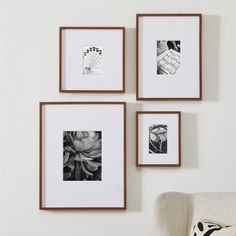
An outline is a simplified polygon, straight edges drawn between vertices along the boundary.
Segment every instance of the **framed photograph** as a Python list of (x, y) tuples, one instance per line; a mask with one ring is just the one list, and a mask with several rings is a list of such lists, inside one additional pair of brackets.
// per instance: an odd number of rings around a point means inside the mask
[(60, 92), (83, 92), (106, 93), (125, 93), (125, 27), (60, 27), (59, 32), (59, 88)]
[(40, 106), (40, 190), (39, 204), (41, 210), (76, 209), (105, 209), (126, 209), (126, 104), (122, 102), (42, 102)]
[(141, 112), (136, 112), (136, 165), (141, 167), (162, 166), (172, 166), (174, 167), (181, 166), (181, 112), (177, 111), (147, 111)]
[(137, 52), (136, 92), (137, 100), (202, 100), (202, 78), (201, 55), (202, 14), (136, 14), (136, 28)]

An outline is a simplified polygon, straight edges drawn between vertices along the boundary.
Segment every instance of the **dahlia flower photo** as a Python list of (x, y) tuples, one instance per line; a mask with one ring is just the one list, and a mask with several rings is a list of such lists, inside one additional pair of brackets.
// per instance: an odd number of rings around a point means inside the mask
[(63, 181), (101, 181), (102, 179), (102, 131), (64, 131), (63, 134)]

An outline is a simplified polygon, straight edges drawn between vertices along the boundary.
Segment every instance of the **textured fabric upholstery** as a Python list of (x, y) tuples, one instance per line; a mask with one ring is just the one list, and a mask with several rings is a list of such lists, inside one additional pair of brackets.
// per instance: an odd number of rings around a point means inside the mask
[(196, 193), (192, 194), (173, 192), (169, 192), (161, 194), (157, 201), (157, 206), (156, 210), (157, 218), (158, 232), (158, 236), (192, 236), (192, 229), (194, 224), (200, 219), (206, 219), (217, 222), (230, 225), (236, 225), (236, 193)]

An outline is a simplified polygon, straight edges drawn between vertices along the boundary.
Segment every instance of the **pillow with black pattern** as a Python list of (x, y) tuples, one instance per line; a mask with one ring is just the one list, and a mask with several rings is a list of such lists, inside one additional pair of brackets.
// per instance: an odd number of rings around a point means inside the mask
[(217, 223), (216, 222), (212, 222), (208, 220), (200, 220), (194, 225), (193, 230), (193, 236), (236, 236), (236, 224), (235, 226), (231, 226)]

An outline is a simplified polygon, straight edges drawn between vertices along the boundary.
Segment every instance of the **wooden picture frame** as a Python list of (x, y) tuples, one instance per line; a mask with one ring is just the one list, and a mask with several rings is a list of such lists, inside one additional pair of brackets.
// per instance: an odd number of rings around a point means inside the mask
[[(64, 93), (125, 93), (125, 27), (91, 27), (61, 26), (59, 29), (59, 92)], [(84, 73), (84, 62), (90, 61), (94, 56), (93, 54), (88, 61), (84, 59), (85, 48), (90, 46), (101, 50), (102, 55), (100, 63), (101, 69), (95, 73)], [(73, 36), (65, 36), (66, 32), (71, 34)], [(65, 54), (68, 62), (65, 62), (64, 55)], [(76, 45), (72, 45), (76, 40)], [(64, 37), (66, 37), (65, 43), (64, 41)], [(78, 35), (74, 34), (78, 32)], [(113, 81), (110, 81), (112, 77)], [(67, 84), (66, 80), (69, 81)], [(85, 36), (83, 37), (83, 32)], [(80, 42), (80, 37), (82, 38)]]
[[(136, 114), (136, 167), (181, 167), (181, 111), (137, 111)], [(162, 130), (165, 131), (163, 134), (164, 139), (162, 139), (163, 143), (166, 142), (166, 148), (162, 145), (164, 148), (162, 152), (158, 151), (154, 152), (150, 149), (150, 140), (152, 141), (150, 137), (150, 130), (154, 130), (155, 127), (156, 133), (156, 138), (158, 137), (157, 133), (159, 128), (159, 136)], [(155, 146), (159, 145), (161, 138), (156, 139)], [(143, 150), (143, 144), (149, 147)], [(167, 123), (163, 122), (165, 119), (169, 119)], [(140, 116), (147, 116), (144, 119)], [(171, 134), (174, 138), (168, 136)], [(169, 157), (164, 155), (169, 155)], [(156, 116), (156, 118), (153, 117)]]
[[(39, 210), (126, 210), (126, 102), (40, 102), (39, 109), (39, 193)], [(73, 149), (70, 155), (74, 155), (73, 152), (78, 153), (74, 156), (70, 156), (67, 160), (80, 157), (79, 161), (81, 166), (83, 161), (98, 162), (98, 156), (93, 156), (100, 151), (100, 161), (102, 170), (100, 170), (96, 178), (90, 176), (80, 168), (81, 175), (77, 178), (73, 177), (65, 179), (65, 158), (65, 151), (69, 152)], [(86, 139), (90, 140), (91, 147), (84, 146), (84, 149), (78, 149), (78, 140), (86, 146)], [(72, 142), (72, 146), (68, 146), (66, 138), (70, 136), (76, 138)], [(88, 172), (95, 174), (98, 169), (87, 169)], [(102, 116), (113, 118), (109, 123)], [(113, 138), (109, 138), (113, 131), (117, 131)], [(109, 155), (110, 149), (111, 149), (117, 154)], [(88, 196), (93, 196), (96, 192), (96, 198), (92, 197), (90, 200)], [(73, 197), (79, 190), (79, 196)], [(101, 143), (96, 144), (101, 137)], [(89, 194), (85, 192), (88, 187)], [(75, 132), (72, 130), (84, 130)], [(99, 136), (93, 136), (100, 132)], [(91, 154), (89, 160), (87, 154)], [(98, 185), (101, 191), (97, 191)], [(109, 192), (105, 190), (109, 187)], [(87, 202), (92, 202), (91, 206)], [(84, 199), (78, 200), (79, 197)], [(53, 119), (57, 119), (56, 123)], [(83, 201), (86, 202), (83, 206)], [(84, 136), (79, 138), (80, 135)], [(76, 202), (75, 206), (73, 202)]]
[[(191, 13), (189, 14), (137, 14), (136, 17), (136, 99), (145, 101), (160, 100), (202, 100), (202, 14), (196, 13)], [(161, 55), (160, 50), (158, 53), (158, 42), (167, 42), (167, 43), (172, 42), (179, 42), (179, 52), (181, 48), (181, 54), (171, 49), (169, 45), (166, 52), (163, 51), (162, 55), (169, 54), (167, 51), (175, 52), (180, 61), (174, 61), (177, 67), (173, 67), (172, 62), (158, 61), (158, 55)], [(158, 68), (162, 68), (160, 63), (170, 67), (168, 71), (159, 70)], [(186, 24), (186, 27), (183, 25), (185, 32), (181, 32), (181, 24)], [(171, 23), (174, 29), (175, 30), (171, 31)], [(191, 64), (191, 68), (188, 68), (187, 64)], [(182, 35), (186, 33), (186, 38)], [(141, 88), (144, 84), (146, 88)], [(173, 18), (173, 22), (169, 21)], [(164, 19), (167, 19), (166, 24)], [(146, 30), (143, 29), (146, 25)], [(193, 28), (198, 26), (198, 29)], [(145, 85), (144, 80), (146, 80), (146, 85)], [(172, 41), (174, 40), (181, 40), (179, 41)], [(163, 28), (159, 25), (163, 25)], [(148, 35), (150, 32), (151, 36)], [(187, 29), (189, 28), (193, 31)], [(172, 78), (177, 78), (176, 80)]]

